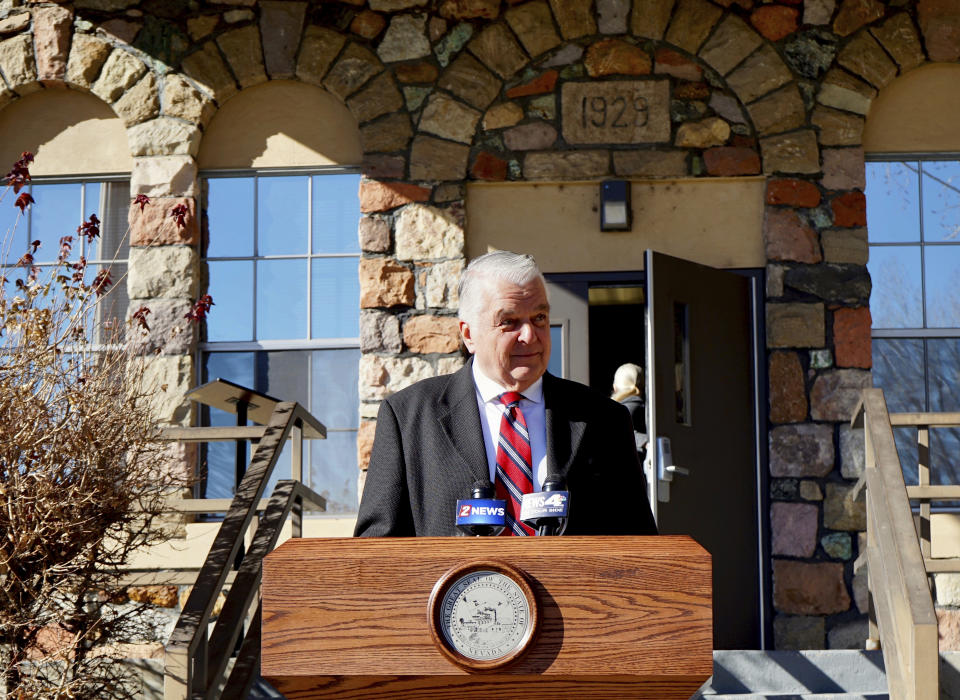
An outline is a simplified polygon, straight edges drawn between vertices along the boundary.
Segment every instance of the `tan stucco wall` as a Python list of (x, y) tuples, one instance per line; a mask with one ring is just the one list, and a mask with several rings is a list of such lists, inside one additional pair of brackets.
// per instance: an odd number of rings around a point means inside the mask
[[(960, 111), (960, 64), (927, 64), (897, 78), (881, 91), (873, 102), (866, 120), (862, 144), (867, 153), (900, 152), (936, 152), (945, 151), (960, 152), (960, 123), (955, 117)], [(943, 115), (952, 115), (945, 119)]]
[(496, 248), (532, 253), (545, 272), (642, 270), (645, 248), (719, 268), (760, 268), (766, 264), (762, 233), (765, 181), (762, 177), (675, 180), (633, 181), (631, 186), (633, 219), (633, 231), (602, 233), (599, 227), (599, 186), (598, 182), (488, 184), (472, 183), (467, 186), (467, 254), (470, 259)]
[(243, 90), (225, 103), (212, 120), (202, 140), (197, 163), (201, 169), (288, 167), (341, 165), (358, 165), (363, 160), (357, 121), (340, 101), (320, 88), (292, 81), (274, 81), (262, 85)]
[(116, 173), (130, 172), (133, 163), (123, 122), (116, 115), (109, 106), (93, 95), (69, 90), (46, 90), (25, 96), (0, 111), (0, 166), (6, 171), (20, 156), (22, 151), (32, 151), (36, 156), (30, 171), (32, 176)]
[[(185, 528), (185, 536), (137, 551), (126, 568), (137, 570), (142, 569), (199, 569), (203, 564), (220, 527), (220, 522), (187, 524)], [(302, 533), (304, 537), (352, 537), (356, 518), (328, 516), (314, 517), (306, 516), (303, 520), (303, 529)], [(282, 528), (277, 547), (292, 536), (291, 524), (289, 519)], [(249, 547), (250, 541), (249, 534), (246, 541)]]

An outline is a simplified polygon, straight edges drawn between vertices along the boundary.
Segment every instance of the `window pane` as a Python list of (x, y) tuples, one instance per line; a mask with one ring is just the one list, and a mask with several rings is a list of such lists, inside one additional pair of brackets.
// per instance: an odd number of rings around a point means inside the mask
[[(101, 202), (102, 184), (97, 182), (84, 183), (84, 219), (88, 219), (91, 213), (95, 213), (100, 217), (102, 209)], [(124, 184), (129, 194), (129, 182), (123, 183), (110, 183), (113, 185)], [(129, 197), (127, 204), (129, 208)]]
[(252, 256), (254, 252), (253, 243), (254, 217), (254, 178), (211, 178), (206, 180), (206, 217), (208, 232), (207, 256), (214, 257)]
[[(205, 445), (205, 464), (201, 464), (201, 476), (205, 475), (205, 488), (200, 489), (201, 494), (208, 498), (225, 498), (232, 497), (235, 477), (236, 451), (235, 443), (225, 442), (212, 442)], [(226, 379), (246, 387), (253, 387), (253, 353), (210, 353), (206, 355), (202, 374), (204, 383), (219, 378)], [(214, 426), (236, 426), (236, 415), (218, 409), (204, 406), (202, 410), (204, 424)], [(249, 460), (249, 446), (245, 456)]]
[(27, 231), (28, 225), (27, 220), (24, 216), (17, 224), (17, 220), (20, 210), (13, 205), (18, 195), (14, 194), (13, 189), (8, 189), (0, 202), (0, 234), (6, 248), (9, 241), (9, 253), (7, 257), (7, 264), (13, 264), (24, 251), (27, 241)]
[(212, 296), (214, 304), (206, 321), (207, 341), (246, 341), (253, 340), (253, 263), (249, 261), (210, 261), (208, 265), (209, 282), (208, 293)]
[[(292, 467), (291, 458), (292, 452), (291, 445), (291, 441), (288, 440), (281, 451), (273, 471), (265, 487), (263, 497), (268, 498), (272, 495), (278, 481), (282, 479), (292, 479)], [(303, 471), (307, 470), (306, 464), (304, 464)]]
[(312, 353), (311, 378), (312, 403), (309, 411), (329, 429), (354, 428), (358, 427), (358, 373), (360, 354), (359, 349), (332, 350), (316, 351)]
[(893, 427), (894, 437), (905, 483), (916, 485), (918, 481), (918, 462), (917, 429), (911, 426)]
[(922, 326), (920, 246), (915, 246), (871, 247), (868, 267), (873, 286), (870, 302), (874, 328), (918, 328)]
[(953, 338), (949, 339), (933, 339), (927, 340), (928, 375), (930, 404), (930, 411), (960, 411), (960, 339)]
[(563, 353), (563, 329), (562, 325), (551, 325), (550, 329), (551, 341), (551, 351), (547, 371), (553, 375), (559, 377), (564, 377), (562, 365)]
[(327, 440), (310, 440), (310, 467), (309, 482), (310, 488), (327, 498), (327, 513), (347, 513), (356, 512), (358, 508), (357, 484), (358, 472), (356, 456), (356, 431), (351, 430), (342, 432), (328, 432)]
[[(103, 223), (106, 218), (105, 210), (102, 206), (101, 198), (102, 190), (101, 183), (86, 183), (83, 188), (84, 202), (82, 221), (88, 221), (91, 215), (95, 214), (101, 222), (101, 238), (103, 235)], [(89, 260), (96, 259), (98, 246), (100, 241), (96, 239), (89, 243), (77, 233), (72, 233), (74, 240), (71, 259), (75, 259), (82, 254)], [(128, 212), (124, 211), (122, 219), (124, 227), (120, 233), (124, 234), (127, 227)], [(129, 194), (129, 186), (127, 186), (126, 208), (129, 208), (130, 201)]]
[(95, 314), (96, 331), (94, 337), (96, 342), (108, 341), (114, 335), (111, 326), (117, 329), (122, 325), (126, 318), (129, 301), (127, 293), (127, 265), (122, 262), (115, 262), (109, 265), (91, 266), (91, 281), (99, 270), (108, 268), (113, 283), (97, 303)]
[(313, 238), (312, 253), (359, 253), (357, 227), (360, 216), (358, 194), (360, 174), (342, 174), (340, 175), (322, 175), (313, 177), (313, 205), (312, 216)]
[[(308, 250), (308, 231), (307, 224), (308, 202), (308, 179), (304, 176), (291, 176), (289, 177), (262, 177), (258, 179), (258, 194), (257, 198), (258, 210), (257, 222), (258, 228), (258, 255), (306, 254)], [(294, 337), (302, 337), (302, 333)]]
[(883, 389), (889, 412), (916, 412), (925, 410), (923, 341), (919, 339), (873, 339), (872, 344), (873, 366), (872, 378), (874, 386)]
[[(31, 240), (40, 240), (42, 245), (35, 255), (36, 262), (53, 262), (58, 256), (60, 239), (64, 236), (73, 235), (76, 243), (77, 236), (76, 231), (81, 222), (81, 192), (82, 186), (79, 182), (67, 184), (34, 184), (32, 189), (35, 203), (30, 210), (31, 223), (29, 235)], [(11, 252), (18, 257), (25, 251), (15, 249)]]
[[(235, 443), (227, 442), (210, 442), (205, 447), (205, 457), (200, 466), (200, 472), (201, 486), (200, 491), (201, 497), (210, 498), (231, 498), (234, 494), (236, 455)], [(235, 421), (216, 422), (211, 419), (211, 425), (235, 425)], [(249, 461), (249, 446), (245, 457)], [(229, 414), (223, 414), (234, 419), (236, 418)]]
[[(22, 268), (11, 268), (5, 270), (6, 281), (2, 284), (3, 292), (3, 298), (10, 302), (17, 297), (26, 298), (22, 290), (18, 288), (16, 282), (20, 280), (26, 281), (26, 274)], [(40, 279), (45, 281), (48, 277), (49, 270), (43, 270)]]
[[(101, 236), (85, 246), (86, 256), (91, 260), (102, 259), (108, 262), (114, 260), (127, 259), (129, 246), (128, 225), (128, 213), (130, 206), (130, 190), (128, 181), (104, 183), (103, 185), (86, 186), (85, 215), (87, 219), (91, 213), (96, 213), (101, 222)], [(147, 206), (158, 206), (154, 204)]]
[(960, 241), (960, 174), (960, 161), (927, 161), (922, 163), (923, 179), (923, 218), (924, 240), (928, 242), (943, 241)]
[[(297, 401), (308, 407), (313, 400), (312, 413), (331, 430), (327, 440), (309, 441), (305, 457), (305, 477), (314, 488), (331, 499), (330, 512), (355, 512), (357, 507), (356, 427), (358, 423), (358, 349), (338, 350), (247, 352), (215, 352), (205, 354), (203, 373), (204, 381), (223, 378), (283, 400)], [(231, 443), (208, 443), (206, 497), (228, 497), (232, 495), (235, 465), (235, 445)], [(268, 495), (279, 478), (290, 478), (290, 448), (286, 445), (268, 485)], [(237, 417), (233, 414), (206, 407), (204, 411), (204, 423), (210, 425), (234, 425)]]
[(925, 248), (925, 290), (927, 321), (927, 327), (936, 328), (951, 328), (960, 327), (960, 246), (931, 246)]
[(937, 485), (952, 485), (960, 483), (960, 428), (936, 428), (930, 430), (930, 453), (931, 483)]
[(309, 407), (309, 389), (310, 351), (275, 351), (273, 352), (257, 352), (256, 357), (256, 390), (284, 401), (296, 401), (305, 407)]
[(359, 336), (359, 295), (358, 258), (325, 258), (312, 260), (312, 279), (311, 338), (353, 338)]
[[(206, 354), (202, 375), (204, 383), (220, 379), (228, 380), (245, 387), (254, 388), (254, 352), (212, 352)], [(235, 416), (221, 411), (216, 412), (225, 416), (230, 416), (230, 420), (226, 423), (216, 423), (216, 425), (229, 425), (235, 423)]]
[(867, 162), (866, 167), (866, 194), (869, 237), (871, 242), (898, 242), (919, 241), (919, 180), (917, 163), (877, 162)]
[(257, 283), (256, 301), (257, 317), (256, 338), (260, 340), (275, 339), (301, 339), (307, 337), (306, 304), (306, 274), (307, 268), (305, 260), (270, 260), (257, 262)]

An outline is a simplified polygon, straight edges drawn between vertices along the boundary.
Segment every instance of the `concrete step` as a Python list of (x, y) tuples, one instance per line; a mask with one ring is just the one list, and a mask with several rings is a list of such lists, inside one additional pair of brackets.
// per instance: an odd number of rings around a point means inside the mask
[(837, 694), (829, 693), (827, 694), (734, 694), (708, 695), (702, 697), (716, 698), (724, 700), (889, 700), (888, 693), (876, 694), (844, 693)]
[(830, 693), (828, 694), (728, 694), (705, 696), (725, 700), (889, 700), (888, 693), (876, 694), (842, 693), (838, 694)]
[(714, 651), (714, 675), (698, 692), (694, 698), (778, 698), (817, 698), (824, 700), (866, 698), (873, 700), (887, 697), (888, 690), (881, 651), (840, 650), (794, 651), (767, 651), (735, 650), (737, 651)]

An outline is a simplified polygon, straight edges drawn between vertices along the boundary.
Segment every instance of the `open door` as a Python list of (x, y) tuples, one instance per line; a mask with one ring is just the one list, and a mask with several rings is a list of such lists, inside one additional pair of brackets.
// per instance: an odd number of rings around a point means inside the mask
[(648, 433), (651, 437), (647, 464), (652, 503), (661, 534), (690, 534), (713, 556), (715, 649), (752, 649), (764, 647), (763, 557), (759, 527), (760, 469), (758, 460), (753, 303), (752, 279), (646, 250)]

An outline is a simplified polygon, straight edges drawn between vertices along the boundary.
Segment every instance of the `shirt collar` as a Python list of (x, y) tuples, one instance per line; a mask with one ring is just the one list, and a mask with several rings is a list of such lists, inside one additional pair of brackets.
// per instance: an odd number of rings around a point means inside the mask
[[(496, 399), (501, 394), (508, 390), (495, 381), (486, 376), (479, 367), (479, 363), (474, 358), (472, 369), (474, 381), (476, 387), (483, 402), (486, 403)], [(535, 403), (539, 403), (543, 401), (543, 383), (542, 376), (526, 389), (520, 393), (526, 399)]]

